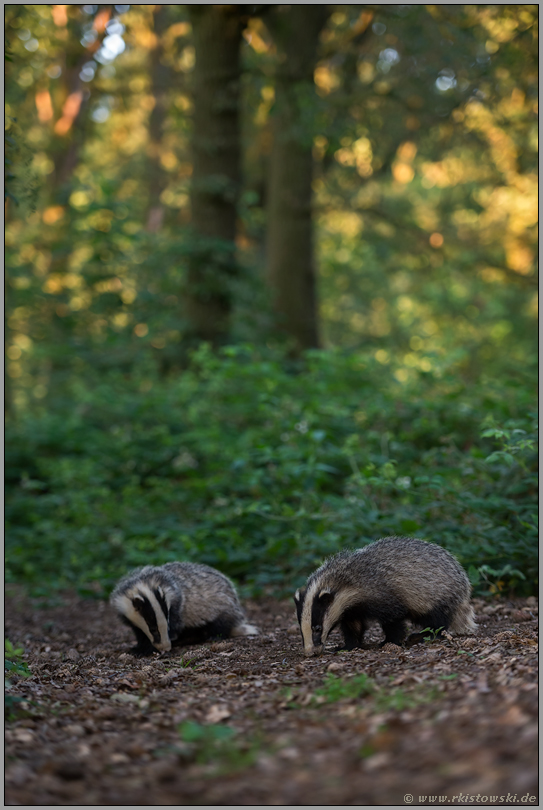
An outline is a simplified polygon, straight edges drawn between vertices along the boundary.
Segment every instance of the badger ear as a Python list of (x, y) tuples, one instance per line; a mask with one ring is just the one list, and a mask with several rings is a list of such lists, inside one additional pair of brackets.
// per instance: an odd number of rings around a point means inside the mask
[(317, 599), (320, 605), (327, 607), (331, 604), (334, 599), (335, 594), (328, 590), (324, 589), (319, 592)]
[(306, 588), (304, 587), (305, 588), (300, 588), (295, 592), (294, 597), (293, 597), (296, 604), (300, 604), (304, 600), (306, 593)]

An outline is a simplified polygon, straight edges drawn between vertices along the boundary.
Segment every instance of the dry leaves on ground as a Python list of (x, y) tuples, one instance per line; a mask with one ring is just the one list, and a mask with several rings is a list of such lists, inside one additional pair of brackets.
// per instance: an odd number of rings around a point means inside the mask
[(537, 721), (537, 604), (534, 598), (493, 603), (474, 601), (479, 625), (477, 636), (462, 639), (451, 637), (405, 649), (389, 644), (379, 648), (377, 628), (366, 649), (335, 654), (332, 646), (321, 658), (304, 660), (292, 604), (268, 599), (247, 605), (249, 616), (262, 629), (262, 635), (181, 649), (140, 660), (126, 653), (133, 640), (104, 603), (65, 596), (58, 607), (39, 607), (13, 588), (6, 599), (6, 637), (23, 649), (32, 677), (11, 679), (10, 697), (19, 699), (6, 726), (6, 805), (387, 805), (404, 804), (404, 796), (412, 794), (414, 804), (469, 803), (508, 804), (537, 805)]

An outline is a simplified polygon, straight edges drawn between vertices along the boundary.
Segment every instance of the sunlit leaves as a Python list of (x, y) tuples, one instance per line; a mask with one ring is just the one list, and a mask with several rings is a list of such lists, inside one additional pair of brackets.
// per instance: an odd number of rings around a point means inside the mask
[[(318, 132), (313, 139), (316, 174), (314, 183), (322, 315), (326, 340), (337, 346), (369, 346), (378, 363), (400, 359), (395, 378), (405, 383), (423, 374), (475, 376), (506, 361), (518, 364), (532, 353), (537, 305), (534, 287), (537, 228), (537, 6), (334, 7), (322, 39), (321, 59), (316, 69)], [(192, 164), (188, 147), (192, 110), (190, 79), (195, 58), (185, 6), (168, 6), (166, 31), (156, 34), (151, 6), (33, 6), (7, 6), (6, 29), (13, 60), (7, 64), (6, 102), (32, 152), (16, 159), (7, 176), (32, 170), (43, 192), (35, 216), (9, 205), (6, 238), (8, 273), (8, 325), (41, 346), (65, 346), (70, 339), (79, 341), (75, 354), (95, 351), (97, 340), (126, 339), (125, 358), (132, 350), (132, 340), (163, 355), (183, 334), (181, 282), (188, 243), (183, 230), (188, 220)], [(243, 45), (246, 182), (238, 245), (245, 258), (259, 255), (266, 225), (262, 199), (271, 141), (268, 124), (275, 100), (273, 80), (277, 57), (264, 21), (251, 19)], [(152, 159), (164, 175), (159, 201), (166, 213), (158, 247), (144, 242)], [(158, 98), (151, 86), (150, 64), (157, 54), (171, 72), (163, 100), (167, 110), (160, 144), (151, 143), (149, 123)], [(49, 367), (13, 343), (13, 371), (31, 392)], [(72, 142), (82, 146), (63, 190), (54, 186), (63, 157)], [(255, 321), (266, 320), (256, 304), (255, 272), (244, 293)], [(133, 330), (145, 323), (149, 332), (139, 337)], [(249, 330), (244, 314), (234, 328)], [(122, 290), (108, 286), (120, 278)]]

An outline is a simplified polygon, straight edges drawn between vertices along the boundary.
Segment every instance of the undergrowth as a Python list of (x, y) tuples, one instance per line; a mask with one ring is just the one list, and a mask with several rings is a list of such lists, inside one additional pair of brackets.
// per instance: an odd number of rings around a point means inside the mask
[(20, 678), (31, 677), (32, 674), (27, 663), (23, 660), (24, 652), (23, 648), (14, 647), (11, 641), (5, 638), (5, 692), (4, 707), (6, 718), (9, 720), (14, 718), (19, 704), (23, 702), (21, 697), (9, 694), (12, 684), (11, 678), (15, 677)]
[(239, 582), (244, 596), (270, 592), (289, 595), (327, 555), (394, 534), (420, 537), (446, 547), (463, 563), (477, 593), (535, 593), (537, 588), (537, 438), (535, 388), (527, 371), (496, 381), (482, 377), (476, 382), (464, 383), (444, 366), (403, 384), (371, 355), (316, 350), (297, 363), (271, 351), (232, 346), (215, 355), (205, 346), (195, 352), (191, 366), (175, 378), (159, 378), (150, 366), (128, 376), (117, 374), (68, 380), (46, 407), (20, 415), (6, 427), (6, 580), (24, 583), (38, 596), (73, 587), (83, 594), (105, 597), (118, 577), (134, 566), (180, 559), (211, 564)]
[(236, 729), (225, 725), (203, 725), (193, 721), (186, 721), (178, 726), (178, 730), (182, 743), (186, 746), (183, 750), (183, 755), (201, 765), (211, 765), (215, 771), (219, 773), (223, 772), (230, 773), (243, 769), (253, 764), (260, 747), (259, 742), (255, 739), (245, 739), (237, 734)]

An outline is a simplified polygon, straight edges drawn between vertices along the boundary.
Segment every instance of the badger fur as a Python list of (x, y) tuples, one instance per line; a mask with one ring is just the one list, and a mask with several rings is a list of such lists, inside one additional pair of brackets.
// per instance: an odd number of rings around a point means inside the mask
[(111, 594), (110, 601), (124, 623), (131, 627), (136, 637), (137, 645), (129, 651), (138, 656), (145, 656), (157, 651), (169, 651), (173, 645), (199, 644), (213, 637), (229, 637), (259, 634), (258, 630), (247, 621), (233, 584), (227, 577), (215, 569), (203, 564), (180, 562), (171, 562), (160, 566), (146, 566), (130, 573), (120, 580)]
[(440, 546), (422, 540), (399, 537), (386, 537), (358, 550), (342, 552), (330, 558), (310, 576), (305, 587), (296, 591), (294, 598), (306, 656), (321, 654), (330, 632), (339, 625), (344, 638), (345, 650), (361, 647), (368, 620), (377, 620), (385, 633), (385, 641), (400, 645), (406, 636), (406, 618), (423, 628), (450, 630), (459, 634), (472, 634), (475, 630), (474, 613), (469, 601), (471, 588), (465, 572), (453, 556)]

